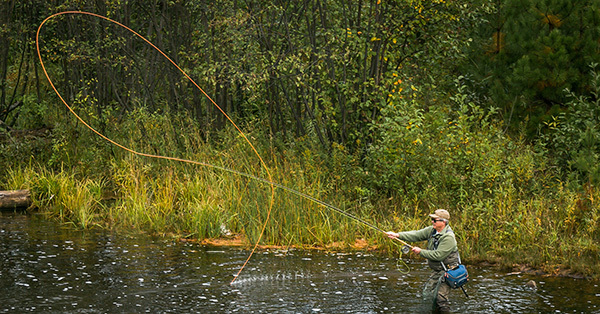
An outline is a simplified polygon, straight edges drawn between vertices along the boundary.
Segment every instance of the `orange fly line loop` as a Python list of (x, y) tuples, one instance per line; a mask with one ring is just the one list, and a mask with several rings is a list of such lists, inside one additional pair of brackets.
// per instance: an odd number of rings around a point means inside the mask
[[(130, 28), (118, 22), (104, 16), (93, 13), (82, 11), (63, 11), (52, 15), (43, 20), (37, 29), (36, 38), (36, 46), (37, 52), (42, 69), (52, 88), (62, 102), (77, 119), (90, 130), (105, 140), (118, 147), (135, 155), (153, 158), (162, 159), (194, 164), (218, 169), (259, 180), (266, 183), (270, 184), (271, 190), (271, 197), (266, 219), (258, 238), (250, 254), (231, 282), (230, 285), (235, 281), (251, 258), (258, 246), (264, 233), (271, 214), (274, 203), (275, 186), (268, 168), (266, 164), (254, 146), (242, 131), (224, 111), (193, 79), (170, 58), (160, 49), (144, 37)], [(46, 70), (41, 54), (39, 43), (39, 38), (40, 32), (44, 24), (51, 19), (58, 16), (68, 14), (94, 16), (105, 20), (117, 25), (129, 31), (144, 41), (156, 50), (178, 69), (193, 85), (207, 97), (210, 101), (227, 119), (237, 130), (251, 147), (254, 152), (259, 159), (268, 176), (268, 180), (244, 173), (222, 167), (212, 165), (207, 163), (179, 158), (149, 154), (136, 151), (114, 141), (92, 127), (81, 118), (69, 105), (58, 91)]]

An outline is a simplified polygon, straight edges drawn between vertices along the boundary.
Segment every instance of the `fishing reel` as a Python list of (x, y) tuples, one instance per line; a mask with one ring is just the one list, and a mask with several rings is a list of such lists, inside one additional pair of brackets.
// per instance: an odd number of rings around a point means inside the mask
[(403, 254), (407, 254), (409, 253), (411, 248), (407, 245), (403, 245), (401, 249), (401, 251)]

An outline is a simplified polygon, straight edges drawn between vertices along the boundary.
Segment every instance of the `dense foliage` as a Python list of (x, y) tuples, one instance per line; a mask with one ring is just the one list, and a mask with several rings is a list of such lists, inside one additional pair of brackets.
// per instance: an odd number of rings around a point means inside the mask
[(511, 128), (525, 127), (530, 138), (538, 136), (540, 131), (546, 131), (544, 123), (563, 112), (568, 111), (566, 89), (579, 93), (589, 94), (590, 86), (587, 78), (589, 65), (600, 61), (600, 48), (598, 42), (600, 35), (600, 3), (593, 1), (563, 0), (547, 0), (537, 1), (507, 0), (498, 2), (479, 25), (475, 35), (480, 45), (473, 46), (467, 71), (473, 75), (474, 85), (479, 89), (481, 94), (490, 97), (489, 104), (502, 110), (503, 116)]
[[(548, 269), (560, 264), (582, 273), (598, 273), (598, 222), (600, 134), (598, 108), (600, 81), (597, 70), (600, 30), (598, 3), (572, 0), (534, 1), (359, 0), (248, 1), (138, 1), (108, 0), (24, 1), (4, 0), (0, 6), (0, 188), (31, 188), (36, 196), (36, 205), (61, 219), (84, 228), (95, 225), (129, 227), (201, 238), (218, 236), (228, 229), (255, 241), (264, 222), (270, 194), (265, 185), (214, 170), (135, 157), (105, 142), (76, 121), (51, 91), (37, 60), (35, 36), (38, 25), (49, 15), (66, 10), (84, 10), (109, 17), (128, 26), (154, 43), (185, 71), (248, 134), (271, 169), (276, 182), (327, 201), (385, 228), (415, 228), (423, 225), (422, 217), (434, 208), (451, 208), (465, 257), (510, 263), (521, 262)], [(51, 19), (40, 32), (40, 46), (46, 69), (63, 97), (87, 123), (110, 138), (140, 152), (196, 160), (264, 177), (260, 163), (214, 104), (161, 55), (141, 39), (107, 21), (91, 16), (68, 14)], [(324, 245), (364, 237), (389, 249), (389, 243), (359, 225), (289, 194), (277, 193), (272, 221), (265, 232), (265, 243)], [(531, 255), (518, 256), (526, 249)]]

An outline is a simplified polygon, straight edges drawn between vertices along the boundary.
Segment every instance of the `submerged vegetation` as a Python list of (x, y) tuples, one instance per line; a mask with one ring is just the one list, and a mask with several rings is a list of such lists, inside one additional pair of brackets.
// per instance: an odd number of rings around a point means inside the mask
[[(135, 29), (148, 29), (149, 39), (163, 47), (202, 86), (242, 129), (264, 159), (274, 182), (314, 197), (386, 230), (405, 230), (427, 226), (427, 214), (438, 208), (450, 209), (463, 260), (490, 262), (506, 267), (525, 265), (552, 273), (564, 270), (600, 279), (599, 166), (600, 142), (599, 117), (600, 81), (593, 56), (586, 56), (582, 67), (566, 81), (555, 82), (536, 77), (535, 62), (519, 60), (509, 30), (537, 17), (533, 7), (514, 16), (507, 29), (498, 30), (494, 48), (486, 35), (496, 19), (504, 20), (502, 7), (513, 8), (515, 1), (468, 1), (461, 5), (437, 1), (388, 1), (324, 3), (313, 1), (280, 6), (257, 0), (245, 6), (235, 1), (219, 1), (216, 5), (195, 1), (157, 1), (147, 16), (132, 14), (140, 4), (108, 2), (101, 8), (90, 2), (88, 6)], [(31, 189), (36, 209), (76, 228), (117, 228), (191, 239), (243, 236), (247, 244), (256, 242), (266, 222), (262, 244), (351, 248), (358, 238), (383, 251), (397, 252), (398, 248), (385, 236), (360, 223), (292, 193), (276, 188), (273, 200), (270, 185), (238, 173), (269, 179), (259, 159), (242, 137), (206, 99), (156, 54), (134, 37), (88, 17), (64, 16), (49, 24), (42, 45), (49, 72), (76, 113), (103, 135), (137, 152), (204, 162), (200, 165), (136, 156), (108, 143), (80, 123), (60, 103), (40, 74), (39, 64), (34, 60), (32, 33), (41, 20), (58, 9), (38, 1), (6, 2), (2, 17), (13, 22), (1, 40), (4, 73), (0, 109), (0, 189)], [(546, 18), (561, 34), (544, 29), (530, 36), (529, 48), (566, 55), (572, 52), (561, 48), (574, 26), (550, 13)], [(577, 24), (594, 19), (597, 9), (578, 8)], [(598, 42), (598, 25), (590, 25), (585, 34)], [(78, 4), (66, 1), (60, 10), (74, 8)], [(533, 90), (515, 80), (516, 72)], [(523, 54), (542, 58), (546, 55), (529, 51)], [(511, 67), (510, 73), (497, 73), (501, 67)], [(272, 201), (273, 209), (268, 222), (266, 215)], [(27, 10), (37, 3), (38, 11)]]

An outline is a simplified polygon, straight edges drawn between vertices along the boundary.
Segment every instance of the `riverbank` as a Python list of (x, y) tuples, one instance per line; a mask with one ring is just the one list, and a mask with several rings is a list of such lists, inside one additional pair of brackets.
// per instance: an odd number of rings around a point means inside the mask
[[(463, 261), (467, 266), (473, 266), (483, 268), (491, 268), (506, 273), (506, 275), (528, 275), (546, 277), (564, 277), (578, 279), (585, 279), (598, 281), (600, 279), (581, 273), (576, 272), (561, 265), (547, 265), (543, 268), (537, 268), (531, 265), (514, 263), (510, 264), (506, 264), (499, 260), (489, 260), (470, 258)], [(369, 252), (375, 254), (387, 255), (391, 254), (395, 256), (400, 253), (400, 247), (397, 248), (397, 252), (389, 250), (376, 245), (369, 244), (367, 240), (363, 239), (356, 239), (353, 243), (349, 244), (345, 243), (332, 243), (325, 246), (313, 245), (257, 245), (258, 251), (269, 251), (274, 250), (285, 252), (292, 250), (321, 251), (334, 253), (345, 252)], [(251, 249), (255, 244), (249, 243), (243, 235), (237, 234), (232, 236), (206, 239), (196, 239), (176, 238), (177, 241), (189, 243), (196, 243), (205, 246), (213, 247), (217, 248), (222, 247), (246, 249)], [(409, 255), (401, 255), (397, 258), (422, 259), (413, 254), (409, 253)]]
[[(428, 214), (439, 207), (451, 211), (451, 222), (461, 248), (461, 258), (472, 263), (487, 262), (511, 271), (526, 271), (520, 265), (550, 274), (581, 274), (587, 278), (600, 279), (600, 211), (598, 202), (600, 191), (592, 185), (577, 186), (557, 179), (550, 171), (551, 167), (528, 146), (505, 137), (498, 139), (487, 133), (470, 133), (471, 140), (458, 151), (436, 147), (428, 148), (411, 144), (415, 150), (409, 165), (399, 165), (403, 176), (393, 177), (394, 184), (402, 184), (394, 193), (380, 189), (382, 175), (370, 171), (390, 161), (379, 158), (372, 168), (361, 167), (360, 158), (337, 145), (329, 156), (308, 143), (299, 140), (288, 146), (272, 144), (256, 133), (257, 147), (269, 170), (268, 174), (244, 140), (236, 133), (223, 132), (216, 143), (202, 141), (202, 132), (186, 119), (175, 127), (176, 118), (156, 117), (141, 110), (135, 118), (155, 123), (144, 138), (161, 139), (160, 144), (135, 141), (123, 135), (139, 131), (129, 118), (114, 128), (122, 130), (114, 135), (119, 141), (142, 151), (155, 151), (163, 155), (174, 155), (216, 166), (203, 166), (137, 157), (100, 142), (94, 137), (51, 131), (50, 140), (37, 138), (29, 142), (8, 141), (1, 143), (8, 149), (0, 151), (0, 159), (5, 167), (0, 169), (0, 190), (31, 189), (33, 205), (50, 218), (80, 229), (99, 227), (117, 230), (126, 230), (198, 240), (219, 238), (228, 232), (245, 235), (244, 245), (256, 243), (262, 232), (260, 244), (264, 246), (335, 249), (368, 249), (397, 255), (398, 247), (364, 222), (383, 230), (413, 230), (429, 225)], [(326, 206), (309, 199), (247, 176), (240, 176), (237, 172), (264, 178), (323, 202)], [(182, 129), (186, 125), (186, 143), (162, 130)], [(13, 152), (19, 156), (37, 156), (30, 160), (14, 158)], [(47, 150), (47, 142), (57, 142), (52, 151)], [(356, 239), (364, 239), (363, 247), (355, 245)], [(343, 215), (330, 208), (338, 208), (351, 216)], [(477, 154), (465, 154), (475, 148), (479, 150)], [(444, 132), (458, 131), (443, 127)]]
[[(366, 251), (375, 252), (380, 250), (379, 246), (371, 245), (364, 239), (357, 239), (352, 243), (348, 244), (343, 242), (335, 242), (323, 246), (321, 245), (271, 245), (259, 244), (256, 249), (265, 250), (286, 250), (293, 249), (312, 250), (336, 252), (347, 251)], [(237, 234), (232, 236), (227, 237), (203, 239), (193, 239), (179, 238), (176, 240), (183, 242), (200, 243), (198, 244), (216, 247), (235, 247), (248, 249), (253, 247), (255, 245), (248, 242), (246, 238), (242, 235)]]
[[(319, 206), (279, 192), (274, 195), (271, 215), (267, 218), (270, 191), (253, 182), (227, 179), (214, 174), (198, 173), (193, 177), (186, 178), (173, 169), (156, 176), (143, 169), (148, 169), (134, 161), (130, 163), (114, 164), (112, 170), (113, 179), (80, 179), (66, 171), (55, 172), (33, 167), (10, 169), (8, 177), (12, 187), (31, 189), (34, 205), (49, 218), (83, 229), (98, 227), (184, 238), (188, 241), (202, 241), (206, 244), (248, 247), (255, 242), (266, 223), (261, 248), (293, 248), (332, 250), (366, 250), (397, 255), (398, 247), (379, 233), (362, 224)], [(488, 263), (510, 272), (525, 272), (600, 279), (596, 226), (585, 222), (588, 227), (575, 229), (576, 225), (585, 225), (581, 218), (589, 216), (584, 209), (597, 210), (594, 203), (595, 193), (586, 196), (591, 207), (586, 207), (581, 194), (566, 191), (556, 196), (538, 195), (525, 202), (516, 198), (498, 196), (484, 204), (479, 203), (464, 205), (452, 210), (452, 225), (457, 235), (463, 259), (468, 263)], [(428, 224), (427, 209), (406, 210), (395, 200), (386, 199), (374, 202), (353, 204), (342, 208), (384, 230), (409, 230), (421, 228)], [(332, 202), (343, 204), (342, 198), (331, 199), (319, 189), (313, 193)], [(224, 230), (244, 237), (224, 238)]]

